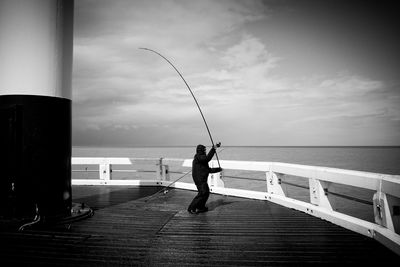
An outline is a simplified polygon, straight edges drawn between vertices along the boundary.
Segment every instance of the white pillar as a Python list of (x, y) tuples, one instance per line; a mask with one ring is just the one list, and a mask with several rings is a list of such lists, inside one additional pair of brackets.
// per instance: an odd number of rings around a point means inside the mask
[(39, 95), (59, 97), (71, 99), (72, 44), (73, 18), (73, 1), (47, 0), (0, 0), (0, 95)]

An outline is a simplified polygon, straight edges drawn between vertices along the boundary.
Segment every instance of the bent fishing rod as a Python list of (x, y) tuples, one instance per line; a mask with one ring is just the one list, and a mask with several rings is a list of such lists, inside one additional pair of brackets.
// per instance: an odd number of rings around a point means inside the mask
[[(196, 98), (188, 84), (182, 75), (174, 65), (165, 57), (158, 52), (154, 50), (147, 48), (141, 47), (143, 48), (138, 48), (140, 49), (149, 51), (154, 53), (160, 56), (161, 57), (170, 64), (179, 75), (183, 81), (190, 92), (199, 110), (205, 125), (210, 139), (211, 141), (212, 147), (214, 147), (214, 142), (212, 136), (205, 118), (201, 109)], [(215, 152), (215, 154), (218, 164), (219, 168), (220, 166), (221, 168), (217, 152)]]

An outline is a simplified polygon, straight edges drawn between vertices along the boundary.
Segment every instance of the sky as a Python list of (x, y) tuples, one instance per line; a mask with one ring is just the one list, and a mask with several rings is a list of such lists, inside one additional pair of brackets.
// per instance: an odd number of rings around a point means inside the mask
[(400, 145), (400, 50), (399, 17), (393, 2), (388, 1), (248, 0), (156, 0), (75, 0), (73, 77), (72, 86), (73, 114), (73, 146), (137, 147), (142, 146), (192, 146), (201, 143), (207, 145), (211, 143), (207, 130), (193, 98), (183, 81), (171, 66), (160, 56), (138, 48), (143, 47), (155, 50), (170, 60), (181, 73), (192, 90), (203, 112), (214, 141), (230, 146), (381, 146)]

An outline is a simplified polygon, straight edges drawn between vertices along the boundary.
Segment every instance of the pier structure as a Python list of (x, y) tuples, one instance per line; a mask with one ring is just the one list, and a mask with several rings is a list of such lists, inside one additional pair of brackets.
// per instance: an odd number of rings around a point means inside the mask
[[(224, 170), (245, 171), (259, 173), (256, 179), (262, 187), (257, 190), (239, 189), (227, 187), (224, 181), (231, 178), (236, 179), (241, 177), (226, 177), (222, 179), (222, 173), (211, 174), (209, 177), (210, 191), (216, 194), (254, 199), (272, 202), (288, 208), (297, 210), (340, 226), (360, 234), (376, 240), (400, 255), (400, 215), (399, 211), (400, 203), (400, 175), (389, 175), (341, 169), (274, 162), (264, 162), (232, 161), (220, 160)], [(171, 176), (173, 172), (167, 162), (182, 162), (182, 167), (190, 169), (192, 159), (148, 159), (156, 162), (156, 166), (154, 179), (137, 180), (112, 178), (119, 172), (125, 172), (123, 166), (129, 166), (146, 159), (138, 158), (72, 158), (74, 166), (87, 165), (98, 165), (98, 179), (73, 179), (73, 184), (80, 185), (112, 185), (162, 186), (197, 191), (189, 176), (189, 182), (175, 181)], [(370, 219), (363, 217), (359, 218), (350, 213), (341, 211), (343, 206), (339, 208), (335, 207), (338, 198), (347, 200), (346, 205), (360, 205), (371, 214)], [(287, 194), (287, 186), (300, 187), (306, 191), (306, 197), (302, 199), (296, 199)], [(355, 188), (359, 190), (364, 190), (364, 199), (346, 194), (350, 189)], [(126, 174), (139, 171), (125, 168)], [(248, 178), (247, 182), (251, 184), (252, 178)], [(216, 161), (211, 161), (211, 165), (216, 165)]]
[[(227, 174), (229, 170), (248, 170), (257, 174), (251, 178), (227, 176), (219, 174), (208, 179), (212, 193), (208, 202), (209, 212), (194, 215), (187, 212), (187, 206), (196, 194), (195, 187), (189, 180), (173, 182), (190, 170), (189, 160), (167, 159), (148, 159), (153, 164), (151, 169), (139, 169), (132, 165), (147, 160), (142, 158), (72, 158), (73, 168), (72, 190), (75, 202), (91, 206), (94, 210), (94, 216), (68, 225), (62, 224), (42, 228), (39, 224), (17, 232), (0, 224), (1, 261), (8, 264), (25, 263), (42, 265), (75, 266), (107, 266), (111, 265), (138, 266), (226, 266), (274, 266), (349, 265), (360, 264), (369, 266), (374, 265), (391, 264), (399, 260), (399, 239), (396, 209), (393, 199), (399, 199), (399, 177), (395, 176), (320, 167), (267, 162), (219, 161)], [(368, 207), (373, 215), (372, 221), (361, 219), (336, 209), (336, 204), (332, 198), (338, 196)], [(355, 197), (333, 190), (334, 184), (355, 187), (364, 187), (372, 193), (369, 200), (359, 200)], [(256, 190), (229, 188), (230, 179), (248, 179), (247, 186), (254, 182), (260, 184)], [(304, 200), (298, 200), (291, 197), (287, 187), (296, 185), (308, 192)], [(288, 181), (286, 176), (295, 176), (299, 179), (307, 179), (307, 184), (297, 183), (293, 180)], [(169, 185), (168, 193), (162, 190)], [(177, 172), (175, 166), (181, 166)]]

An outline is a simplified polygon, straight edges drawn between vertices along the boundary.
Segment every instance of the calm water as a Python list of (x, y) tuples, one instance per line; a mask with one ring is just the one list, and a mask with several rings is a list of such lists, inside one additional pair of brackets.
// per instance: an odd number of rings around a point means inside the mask
[[(265, 161), (292, 163), (354, 170), (400, 175), (400, 147), (221, 147), (222, 151), (218, 153), (221, 160)], [(74, 157), (120, 157), (143, 158), (147, 157), (152, 158), (179, 158), (188, 159), (192, 158), (195, 152), (195, 147), (157, 147), (135, 148), (105, 148), (83, 147), (73, 147), (72, 153)]]

